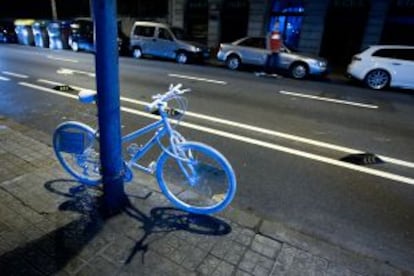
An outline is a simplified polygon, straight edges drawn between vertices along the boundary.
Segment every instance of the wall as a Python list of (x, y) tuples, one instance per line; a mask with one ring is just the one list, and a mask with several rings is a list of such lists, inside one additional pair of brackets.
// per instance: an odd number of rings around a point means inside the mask
[(309, 0), (304, 3), (305, 12), (300, 38), (298, 50), (310, 53), (319, 54), (322, 37), (324, 29), (324, 25), (325, 15), (327, 11), (329, 0), (321, 0), (317, 1), (313, 0)]
[(268, 14), (269, 2), (271, 1), (265, 0), (251, 0), (250, 3), (249, 19), (247, 36), (259, 36), (264, 35), (265, 27), (265, 23), (269, 13)]
[(390, 0), (371, 0), (371, 6), (367, 23), (363, 40), (361, 47), (361, 49), (365, 48), (371, 45), (377, 44), (379, 43), (386, 18), (388, 9), (390, 4)]

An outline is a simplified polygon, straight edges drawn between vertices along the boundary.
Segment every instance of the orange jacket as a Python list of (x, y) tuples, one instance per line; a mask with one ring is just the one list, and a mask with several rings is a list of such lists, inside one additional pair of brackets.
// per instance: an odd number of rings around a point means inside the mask
[(282, 45), (282, 42), (280, 33), (277, 31), (273, 31), (269, 34), (268, 41), (268, 47), (271, 51), (272, 52), (279, 52)]

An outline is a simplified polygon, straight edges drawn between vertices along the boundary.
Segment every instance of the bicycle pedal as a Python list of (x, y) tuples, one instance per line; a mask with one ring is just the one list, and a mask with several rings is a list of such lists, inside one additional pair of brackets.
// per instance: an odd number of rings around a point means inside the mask
[(156, 163), (157, 162), (153, 161), (148, 165), (148, 168), (151, 174), (153, 174), (155, 172), (156, 168)]

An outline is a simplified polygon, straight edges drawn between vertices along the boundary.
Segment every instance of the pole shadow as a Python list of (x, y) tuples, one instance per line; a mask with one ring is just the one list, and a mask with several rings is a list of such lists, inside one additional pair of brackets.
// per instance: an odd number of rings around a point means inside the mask
[[(108, 218), (102, 213), (103, 195), (101, 188), (88, 188), (75, 181), (66, 179), (57, 179), (44, 183), (45, 190), (68, 199), (58, 206), (58, 210), (75, 212), (81, 215), (81, 217), (38, 238), (0, 256), (0, 275), (36, 275), (43, 274), (50, 275), (59, 272), (87, 246), (104, 228)], [(231, 226), (222, 220), (206, 215), (196, 215), (171, 207), (155, 207), (146, 213), (135, 206), (128, 200), (127, 204), (122, 213), (117, 215), (125, 215), (137, 222), (143, 231), (139, 231), (140, 235), (131, 249), (126, 248), (127, 256), (122, 265), (127, 266), (140, 251), (142, 255), (142, 262), (144, 263), (145, 254), (152, 244), (150, 237), (157, 234), (178, 231), (183, 231), (195, 234), (213, 236), (225, 235), (231, 233)], [(146, 200), (152, 194), (148, 194), (142, 197), (132, 196), (137, 201), (141, 201), (144, 205)], [(122, 225), (120, 225), (121, 231), (109, 228), (115, 236), (125, 235), (122, 231)]]
[(39, 238), (20, 245), (18, 248), (5, 253), (0, 256), (0, 275), (53, 275), (63, 269), (72, 259), (76, 257), (89, 242), (100, 232), (104, 225), (105, 220), (98, 211), (101, 199), (90, 196), (81, 195), (79, 190), (77, 195), (56, 190), (52, 188), (54, 182), (71, 183), (76, 183), (73, 181), (59, 179), (45, 183), (45, 188), (60, 195), (71, 198), (70, 200), (63, 203), (59, 206), (59, 210), (65, 210), (70, 209), (82, 214), (79, 218), (46, 234)]

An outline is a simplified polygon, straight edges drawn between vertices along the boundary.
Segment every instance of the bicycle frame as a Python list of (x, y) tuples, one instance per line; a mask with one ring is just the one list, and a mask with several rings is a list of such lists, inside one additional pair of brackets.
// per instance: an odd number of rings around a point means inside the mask
[(152, 174), (153, 172), (153, 168), (142, 166), (136, 162), (145, 155), (155, 144), (159, 144), (160, 148), (165, 152), (171, 155), (174, 155), (176, 159), (179, 166), (188, 180), (190, 185), (194, 185), (196, 180), (197, 175), (191, 163), (187, 168), (183, 165), (183, 161), (188, 164), (188, 159), (177, 155), (177, 149), (175, 143), (170, 142), (171, 148), (171, 152), (166, 151), (164, 146), (160, 145), (159, 140), (168, 134), (169, 137), (173, 136), (173, 131), (169, 122), (167, 113), (161, 108), (159, 109), (160, 113), (161, 119), (153, 123), (126, 135), (122, 137), (122, 144), (134, 140), (143, 135), (149, 132), (156, 130), (155, 134), (126, 162), (129, 167), (135, 167), (147, 173)]
[[(167, 114), (161, 110), (160, 113), (161, 119), (153, 123), (135, 131), (128, 134), (122, 137), (122, 144), (129, 142), (136, 139), (141, 136), (146, 134), (152, 131), (156, 131), (154, 135), (131, 157), (126, 163), (131, 167), (133, 166), (145, 172), (149, 173), (153, 172), (151, 168), (143, 166), (136, 162), (143, 157), (156, 143), (166, 135), (171, 136), (172, 129), (168, 121)], [(174, 145), (171, 146), (174, 147)]]

